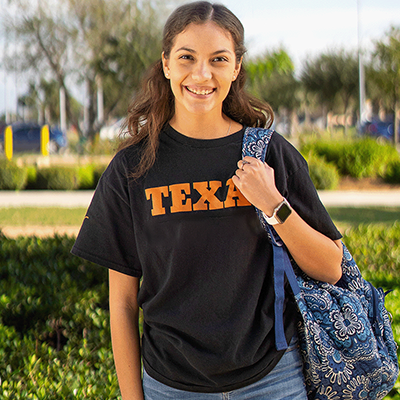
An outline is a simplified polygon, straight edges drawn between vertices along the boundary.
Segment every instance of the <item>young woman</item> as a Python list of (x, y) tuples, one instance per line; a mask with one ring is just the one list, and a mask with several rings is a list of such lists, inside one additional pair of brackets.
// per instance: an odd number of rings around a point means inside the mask
[[(241, 160), (242, 137), (246, 126), (269, 127), (274, 119), (269, 106), (246, 94), (244, 90), (245, 76), (243, 57), (245, 52), (243, 27), (237, 18), (225, 7), (197, 1), (178, 8), (167, 21), (164, 32), (162, 57), (145, 79), (142, 90), (130, 106), (127, 124), (129, 135), (101, 178), (72, 252), (77, 255), (109, 268), (111, 330), (114, 358), (123, 400), (140, 399), (306, 399), (302, 369), (296, 339), (297, 312), (293, 300), (286, 300), (284, 315), (285, 336), (290, 346), (286, 352), (275, 349), (272, 268), (272, 248), (258, 220), (254, 206), (270, 217), (282, 203), (290, 215), (274, 227), (298, 265), (311, 277), (333, 283), (340, 279), (342, 253), (340, 235), (320, 201), (309, 177), (306, 162), (280, 134), (274, 134), (270, 143), (265, 163), (249, 157)], [(143, 338), (140, 342), (138, 327), (139, 308), (144, 309)], [(142, 387), (141, 359), (144, 367)]]

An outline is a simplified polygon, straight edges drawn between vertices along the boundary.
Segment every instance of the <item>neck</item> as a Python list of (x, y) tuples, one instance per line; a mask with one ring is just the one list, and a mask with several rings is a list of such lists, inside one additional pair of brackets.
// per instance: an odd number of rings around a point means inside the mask
[(198, 139), (214, 139), (224, 137), (232, 133), (232, 127), (237, 124), (225, 115), (221, 113), (218, 117), (210, 117), (203, 115), (186, 117), (174, 115), (169, 124), (177, 131), (186, 136)]

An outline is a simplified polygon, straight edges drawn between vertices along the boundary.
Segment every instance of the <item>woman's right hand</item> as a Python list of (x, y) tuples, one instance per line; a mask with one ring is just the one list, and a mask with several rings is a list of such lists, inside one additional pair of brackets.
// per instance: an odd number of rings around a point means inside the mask
[(139, 329), (139, 307), (137, 301), (137, 296), (140, 282), (140, 278), (132, 277), (109, 269), (109, 295), (110, 313), (111, 335), (114, 359), (121, 393), (123, 400), (144, 400), (141, 377), (141, 359)]

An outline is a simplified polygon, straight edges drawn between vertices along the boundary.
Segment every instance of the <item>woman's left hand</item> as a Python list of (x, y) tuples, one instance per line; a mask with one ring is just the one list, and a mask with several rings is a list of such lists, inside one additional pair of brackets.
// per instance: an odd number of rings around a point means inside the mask
[(281, 203), (283, 198), (276, 187), (274, 169), (267, 164), (253, 157), (246, 156), (243, 160), (238, 161), (238, 168), (235, 174), (232, 178), (234, 184), (246, 198), (249, 202), (259, 209), (263, 211), (268, 215), (272, 215), (273, 211), (277, 205)]

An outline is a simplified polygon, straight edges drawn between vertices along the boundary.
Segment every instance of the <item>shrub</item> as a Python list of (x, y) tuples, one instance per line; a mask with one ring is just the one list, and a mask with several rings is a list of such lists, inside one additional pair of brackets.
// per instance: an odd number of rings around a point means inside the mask
[(399, 266), (400, 254), (400, 224), (398, 220), (391, 226), (375, 224), (373, 225), (362, 224), (347, 231), (344, 236), (344, 242), (353, 255), (365, 278), (370, 281), (376, 286), (382, 286), (386, 289), (393, 289), (400, 286), (400, 270)]
[(99, 180), (101, 176), (107, 167), (107, 165), (98, 165), (94, 167), (94, 187), (96, 187)]
[(102, 174), (106, 168), (106, 165), (99, 165), (89, 164), (84, 166), (79, 167), (78, 171), (79, 177), (79, 189), (95, 189), (100, 178)]
[(342, 156), (343, 152), (343, 143), (338, 141), (314, 140), (304, 143), (301, 147), (301, 152), (304, 154), (313, 154), (317, 156), (322, 157), (328, 162), (335, 164), (337, 166), (339, 161)]
[(111, 348), (108, 306), (107, 270), (73, 256), (69, 252), (75, 239), (64, 236), (57, 236), (53, 238), (43, 239), (32, 237), (13, 239), (2, 237), (0, 244), (0, 341), (1, 399), (11, 399), (120, 399)]
[(79, 189), (94, 189), (95, 186), (94, 181), (94, 166), (90, 164), (82, 166), (81, 165), (78, 169), (79, 183)]
[(307, 143), (303, 145), (301, 151), (305, 153), (311, 152), (319, 156), (336, 165), (341, 175), (347, 175), (356, 178), (384, 176), (384, 175), (389, 164), (399, 159), (399, 157), (394, 147), (388, 144), (382, 144), (370, 138), (351, 141), (315, 141)]
[[(393, 225), (389, 227), (385, 224), (379, 225), (369, 225), (363, 224), (346, 232), (344, 236), (344, 242), (349, 249), (361, 271), (364, 278), (369, 281), (376, 287), (381, 287), (385, 290), (394, 290), (385, 297), (385, 305), (392, 317), (393, 317), (392, 326), (394, 337), (398, 345), (400, 345), (400, 314), (398, 311), (400, 307), (400, 270), (399, 266), (400, 252), (400, 224), (397, 220)], [(400, 400), (400, 375), (396, 381), (394, 389), (390, 393), (385, 399)]]
[(388, 182), (389, 183), (400, 183), (400, 160), (396, 160), (389, 164), (384, 175), (384, 180)]
[(24, 188), (27, 182), (27, 172), (26, 168), (22, 168), (17, 166), (14, 162), (6, 159), (0, 159), (0, 190), (20, 190)]
[(390, 145), (380, 144), (372, 139), (364, 139), (351, 143), (343, 148), (343, 157), (339, 160), (338, 165), (344, 175), (349, 175), (355, 178), (372, 177), (382, 176), (384, 174), (388, 164), (398, 157), (396, 150)]
[[(11, 399), (15, 400), (32, 399), (44, 400), (57, 399), (73, 400), (78, 399), (98, 399), (121, 400), (111, 349), (108, 303), (107, 270), (73, 256), (69, 253), (75, 239), (64, 236), (57, 236), (53, 238), (41, 239), (32, 237), (13, 239), (1, 237), (0, 244), (0, 343), (1, 399)], [(393, 328), (396, 341), (400, 344), (400, 315), (397, 311), (400, 306), (400, 270), (398, 266), (400, 255), (400, 224), (396, 223), (390, 227), (386, 225), (361, 226), (347, 231), (344, 239), (365, 277), (375, 285), (396, 290), (387, 296), (385, 304), (394, 317)], [(393, 392), (384, 399), (399, 399), (400, 377)]]
[(36, 188), (37, 174), (37, 168), (34, 166), (28, 166), (27, 169), (27, 183), (25, 189), (34, 189)]
[(46, 168), (40, 169), (37, 172), (37, 187), (40, 189), (63, 190), (71, 190), (76, 189), (79, 185), (79, 177), (77, 168), (73, 167), (50, 167)]
[(327, 162), (324, 158), (313, 155), (311, 153), (306, 157), (308, 162), (310, 176), (317, 190), (332, 190), (336, 188), (339, 182), (339, 173), (336, 167), (332, 164)]

